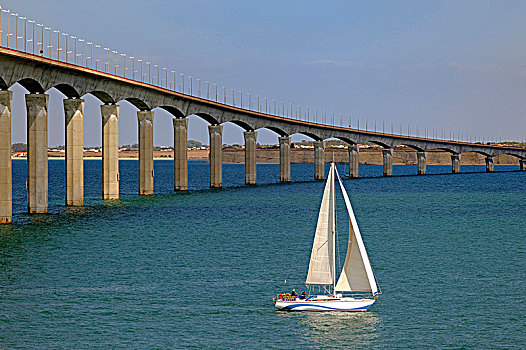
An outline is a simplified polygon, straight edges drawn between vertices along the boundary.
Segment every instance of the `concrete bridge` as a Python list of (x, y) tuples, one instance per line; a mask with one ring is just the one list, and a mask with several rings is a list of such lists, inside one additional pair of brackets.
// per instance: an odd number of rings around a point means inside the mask
[(46, 91), (54, 87), (64, 94), (66, 157), (66, 206), (83, 206), (83, 131), (84, 95), (91, 94), (101, 101), (103, 165), (102, 169), (103, 199), (110, 200), (119, 198), (118, 137), (119, 101), (126, 100), (136, 106), (139, 134), (139, 195), (153, 194), (153, 130), (154, 108), (162, 108), (173, 115), (174, 138), (174, 189), (180, 192), (188, 189), (187, 153), (187, 116), (196, 115), (209, 122), (210, 152), (210, 187), (222, 187), (222, 123), (231, 122), (244, 129), (245, 149), (245, 184), (256, 184), (256, 130), (266, 128), (279, 134), (280, 160), (280, 181), (290, 182), (290, 154), (291, 134), (302, 134), (314, 139), (314, 152), (315, 156), (314, 179), (324, 179), (324, 139), (336, 138), (348, 143), (350, 177), (358, 177), (359, 144), (373, 143), (383, 147), (384, 176), (392, 176), (393, 147), (403, 145), (413, 148), (418, 154), (418, 174), (426, 174), (426, 151), (440, 149), (451, 153), (452, 173), (460, 173), (460, 154), (466, 152), (476, 152), (486, 156), (486, 171), (494, 171), (493, 157), (502, 154), (516, 156), (520, 162), (520, 170), (526, 170), (526, 149), (406, 136), (360, 130), (339, 126), (321, 124), (306, 115), (296, 119), (279, 115), (259, 112), (260, 107), (254, 108), (249, 100), (247, 107), (243, 102), (227, 104), (225, 95), (223, 103), (217, 101), (217, 92), (215, 99), (204, 99), (176, 91), (175, 76), (173, 89), (169, 88), (167, 75), (164, 88), (157, 78), (157, 85), (140, 81), (126, 76), (126, 69), (121, 76), (78, 64), (69, 62), (67, 57), (61, 61), (0, 46), (0, 223), (12, 222), (11, 145), (11, 106), (12, 92), (6, 90), (17, 82), (29, 91), (25, 98), (27, 110), (27, 203), (29, 213), (46, 213), (48, 209), (48, 185), (47, 124), (48, 98)]

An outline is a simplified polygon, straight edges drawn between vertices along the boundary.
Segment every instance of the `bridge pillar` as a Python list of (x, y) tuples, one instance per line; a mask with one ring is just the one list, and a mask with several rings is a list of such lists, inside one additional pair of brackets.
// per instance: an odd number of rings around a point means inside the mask
[(425, 151), (419, 151), (418, 153), (417, 151), (418, 169), (418, 175), (425, 175), (426, 173), (426, 165), (427, 155)]
[(154, 111), (137, 111), (138, 125), (139, 151), (139, 195), (152, 195), (154, 190), (154, 178), (153, 155), (153, 127)]
[(315, 180), (323, 180), (325, 179), (325, 175), (324, 171), (325, 167), (325, 143), (322, 139), (322, 141), (315, 141), (314, 144), (314, 154), (315, 176)]
[(64, 99), (63, 101), (65, 116), (65, 147), (66, 197), (66, 206), (83, 206), (83, 200), (84, 180), (83, 165), (83, 154), (84, 150), (83, 143), (83, 123), (84, 103), (84, 99)]
[(520, 166), (520, 171), (526, 171), (526, 159), (521, 159), (519, 160)]
[(222, 187), (222, 129), (223, 129), (222, 125), (208, 125), (209, 132), (210, 144), (209, 158), (210, 168), (210, 187), (217, 188)]
[(460, 155), (458, 154), (453, 154), (451, 155), (452, 165), (452, 173), (455, 174), (460, 173)]
[(291, 161), (290, 158), (290, 153), (291, 137), (279, 137), (280, 161), (280, 182), (290, 182), (291, 178), (290, 165)]
[(0, 93), (0, 224), (11, 223), (12, 221), (12, 183), (11, 138), (11, 112), (12, 92), (7, 90), (2, 90)]
[(486, 156), (485, 160), (486, 164), (486, 172), (493, 172), (494, 170), (494, 161), (492, 156)]
[(383, 176), (392, 176), (393, 174), (392, 170), (393, 166), (393, 160), (392, 162), (393, 155), (393, 151), (392, 147), (387, 149), (382, 149), (383, 159)]
[(355, 145), (350, 145), (348, 146), (349, 158), (349, 176), (353, 178), (357, 178), (359, 175), (359, 149), (358, 145), (354, 144)]
[(187, 140), (188, 118), (173, 118), (174, 136), (174, 191), (184, 191), (188, 190), (188, 172), (187, 149)]
[(103, 200), (119, 200), (119, 182), (118, 133), (118, 128), (119, 106), (114, 104), (112, 105), (101, 105), (102, 127), (102, 166)]
[(47, 122), (48, 116), (48, 108), (49, 94), (26, 94), (25, 98), (27, 110), (27, 203), (29, 213), (47, 213), (48, 209), (48, 128)]
[(244, 131), (245, 147), (245, 183), (252, 185), (256, 184), (257, 173), (256, 166), (256, 156), (257, 142), (256, 144), (257, 136), (257, 131)]

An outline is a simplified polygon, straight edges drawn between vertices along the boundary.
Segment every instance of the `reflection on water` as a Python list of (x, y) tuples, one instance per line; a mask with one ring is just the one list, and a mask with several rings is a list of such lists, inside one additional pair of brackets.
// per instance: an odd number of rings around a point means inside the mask
[(326, 346), (332, 348), (349, 348), (371, 346), (379, 336), (377, 330), (381, 321), (377, 314), (373, 312), (290, 312), (278, 314), (284, 317), (297, 318), (299, 326), (303, 331), (306, 342), (314, 346), (323, 348)]

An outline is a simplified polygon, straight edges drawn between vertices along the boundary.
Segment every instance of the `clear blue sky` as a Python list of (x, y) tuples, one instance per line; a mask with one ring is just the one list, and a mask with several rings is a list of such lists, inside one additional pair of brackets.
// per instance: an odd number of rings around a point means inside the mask
[[(38, 1), (4, 0), (1, 5), (55, 29), (99, 43), (130, 55), (142, 56), (166, 67), (232, 88), (278, 100), (354, 116), (353, 126), (360, 116), (362, 127), (367, 117), (370, 125), (394, 122), (395, 130), (415, 126), (474, 133), (519, 140), (526, 138), (526, 1), (254, 1), (107, 1), (93, 0), (88, 2), (55, 0)], [(97, 99), (86, 96), (85, 145), (101, 145), (101, 124)], [(51, 92), (49, 145), (64, 144), (63, 115), (59, 92)], [(121, 105), (120, 144), (137, 142), (136, 110), (125, 101)], [(13, 142), (25, 142), (25, 127), (23, 89), (14, 87), (15, 97), (13, 128)], [(160, 111), (156, 113), (154, 139), (156, 145), (171, 145), (173, 137), (169, 115)], [(206, 123), (191, 116), (189, 138), (208, 143)], [(232, 125), (225, 125), (225, 143), (243, 143), (241, 130)], [(257, 140), (262, 143), (276, 143), (276, 135), (263, 129)]]

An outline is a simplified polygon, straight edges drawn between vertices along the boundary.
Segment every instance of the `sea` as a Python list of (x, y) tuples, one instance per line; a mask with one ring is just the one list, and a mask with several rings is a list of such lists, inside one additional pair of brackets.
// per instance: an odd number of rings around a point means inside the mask
[[(495, 173), (485, 173), (485, 166), (462, 166), (460, 174), (452, 175), (450, 166), (428, 166), (428, 176), (416, 176), (417, 166), (394, 166), (394, 177), (382, 178), (382, 166), (362, 165), (359, 179), (344, 179), (382, 294), (372, 308), (366, 313), (283, 313), (274, 310), (272, 299), (278, 293), (306, 290), (304, 284), (324, 182), (313, 180), (313, 165), (292, 164), (292, 183), (280, 184), (278, 165), (257, 165), (257, 186), (244, 186), (244, 164), (223, 165), (223, 189), (209, 189), (209, 164), (198, 161), (189, 161), (189, 192), (173, 192), (173, 161), (155, 161), (155, 196), (138, 196), (138, 161), (120, 160), (120, 201), (101, 201), (101, 161), (85, 160), (85, 207), (68, 209), (64, 205), (64, 160), (49, 160), (49, 215), (26, 214), (26, 161), (13, 160), (13, 192), (14, 224), (0, 226), (0, 349), (326, 349), (517, 349), (526, 347), (526, 173), (513, 166), (495, 166)], [(338, 265), (343, 264), (349, 230), (342, 198), (338, 195)], [(338, 165), (340, 175), (349, 171), (345, 165)]]

